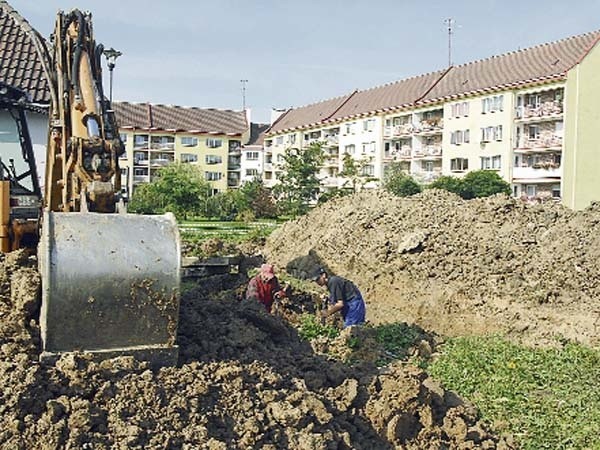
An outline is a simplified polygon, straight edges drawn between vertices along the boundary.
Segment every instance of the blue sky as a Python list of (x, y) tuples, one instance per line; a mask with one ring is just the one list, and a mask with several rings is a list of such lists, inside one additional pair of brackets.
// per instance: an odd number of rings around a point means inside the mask
[(480, 0), (476, 1), (440, 0), (413, 1), (407, 0), (305, 0), (299, 1), (271, 0), (8, 0), (10, 4), (46, 37), (52, 32), (57, 9), (69, 10), (75, 7), (92, 12), (96, 40), (124, 52), (117, 62), (114, 74), (113, 99), (119, 100), (229, 109), (242, 109), (241, 79), (247, 79), (246, 105), (251, 108), (253, 121), (269, 121), (271, 108), (296, 107), (344, 94), (356, 89), (368, 88), (446, 67), (448, 59), (447, 30), (443, 20), (450, 17), (456, 21), (453, 39), (453, 63), (459, 64), (594, 30), (600, 29), (600, 0)]

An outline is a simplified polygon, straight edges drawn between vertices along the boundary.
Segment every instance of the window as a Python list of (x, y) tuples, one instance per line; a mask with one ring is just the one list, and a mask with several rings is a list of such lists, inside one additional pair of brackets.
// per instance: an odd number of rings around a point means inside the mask
[(183, 136), (185, 137), (181, 137), (181, 145), (185, 147), (194, 147), (198, 145), (198, 139), (197, 137)]
[(492, 139), (493, 131), (493, 127), (484, 127), (486, 128), (481, 128), (482, 135), (481, 136), (481, 142), (490, 142)]
[(526, 190), (527, 196), (532, 197), (533, 197), (536, 195), (537, 191), (537, 186), (535, 185), (526, 185)]
[(210, 148), (217, 148), (222, 146), (222, 140), (220, 139), (213, 139), (209, 138), (208, 140), (207, 138), (206, 145)]
[(463, 116), (468, 116), (469, 112), (469, 103), (467, 102), (463, 102), (459, 103), (456, 103), (452, 105), (451, 106), (451, 116), (458, 118), (458, 117)]
[(450, 160), (451, 166), (451, 171), (464, 171), (468, 170), (468, 159), (466, 158), (454, 158)]
[(494, 140), (499, 141), (503, 140), (502, 139), (502, 125), (497, 125), (499, 126), (494, 127), (493, 136), (494, 134)]
[(255, 152), (253, 151), (251, 152), (247, 152), (246, 155), (246, 159), (249, 161), (255, 161), (259, 159), (259, 152)]
[(134, 168), (134, 176), (147, 176), (148, 174), (148, 169), (140, 168)]
[(560, 198), (561, 197), (561, 193), (560, 184), (555, 184), (557, 185), (552, 185), (551, 190), (552, 188), (552, 197), (556, 198)]
[(222, 173), (220, 172), (214, 172), (206, 171), (205, 174), (205, 179), (208, 181), (216, 181), (221, 180), (222, 176)]
[(353, 122), (345, 124), (345, 132), (346, 134), (350, 134), (354, 133), (354, 130), (355, 122)]
[(540, 127), (537, 125), (529, 125), (528, 130), (528, 135), (530, 140), (538, 140), (540, 137)]
[(134, 148), (148, 148), (149, 139), (149, 135), (134, 135)]
[(206, 154), (205, 159), (206, 164), (212, 165), (213, 164), (218, 164), (222, 163), (222, 157), (218, 155), (207, 155)]
[(123, 143), (124, 144), (128, 143), (127, 142), (128, 135), (125, 133), (121, 133), (120, 136), (120, 138)]
[(184, 163), (194, 163), (198, 161), (198, 155), (194, 154), (186, 153), (182, 153), (181, 156), (181, 162)]
[(353, 155), (355, 154), (355, 145), (353, 144), (349, 145), (346, 145), (344, 149), (346, 154)]
[(502, 156), (498, 155), (497, 156), (487, 157), (481, 157), (481, 169), (484, 170), (497, 170), (501, 169), (501, 157)]
[(362, 167), (361, 172), (362, 176), (374, 176), (374, 165), (370, 164), (369, 164)]
[(363, 130), (366, 131), (373, 131), (375, 127), (375, 119), (367, 119), (363, 121)]
[(428, 161), (424, 162), (422, 167), (424, 172), (433, 172), (434, 170), (434, 163), (431, 161)]
[(249, 168), (248, 170), (247, 168), (245, 172), (246, 176), (258, 176), (258, 169), (254, 168)]
[(291, 145), (295, 144), (296, 140), (296, 134), (290, 134), (288, 137), (288, 141)]
[(374, 153), (376, 149), (376, 144), (373, 140), (373, 142), (369, 142), (365, 143), (362, 144), (362, 153)]
[(152, 136), (151, 139), (151, 147), (154, 149), (161, 149), (174, 148), (174, 144), (175, 140), (174, 136)]
[(282, 145), (283, 143), (283, 136), (277, 136), (276, 139), (276, 145)]
[(489, 97), (482, 99), (482, 113), (484, 114), (490, 112), (503, 111), (503, 95)]
[(541, 95), (539, 94), (530, 94), (526, 96), (526, 105), (531, 108), (538, 108), (541, 104)]
[(459, 145), (463, 143), (469, 143), (470, 141), (470, 131), (468, 130), (459, 130), (451, 133), (451, 144)]

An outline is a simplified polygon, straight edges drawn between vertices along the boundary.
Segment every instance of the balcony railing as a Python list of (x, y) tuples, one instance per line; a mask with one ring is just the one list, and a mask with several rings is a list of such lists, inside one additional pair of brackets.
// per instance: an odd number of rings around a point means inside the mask
[(414, 126), (410, 123), (398, 125), (390, 126), (384, 126), (384, 136), (389, 137), (393, 137), (410, 135), (414, 130)]
[(442, 174), (441, 172), (441, 168), (437, 168), (431, 172), (427, 172), (419, 171), (413, 172), (412, 177), (417, 181), (421, 183), (430, 183), (434, 181), (439, 178)]
[(138, 159), (134, 160), (134, 165), (141, 166), (147, 166), (148, 164), (148, 160), (146, 159)]
[(138, 183), (147, 182), (148, 180), (148, 176), (146, 175), (134, 175), (133, 179), (134, 183)]
[(175, 144), (174, 142), (152, 142), (150, 148), (154, 150), (174, 150)]
[(172, 161), (174, 160), (167, 158), (155, 158), (150, 160), (150, 162), (151, 166), (156, 167), (162, 167), (167, 165), (174, 162)]
[(337, 135), (327, 135), (329, 136), (325, 136), (325, 144), (330, 146), (334, 146), (339, 144), (339, 136)]
[(561, 174), (560, 164), (556, 163), (549, 163), (547, 164), (541, 163), (529, 166), (513, 167), (513, 178), (518, 179), (528, 179), (551, 178), (559, 178)]
[(443, 120), (442, 116), (437, 118), (425, 119), (415, 125), (414, 133), (442, 132), (443, 124)]
[(528, 149), (551, 148), (562, 147), (563, 138), (560, 136), (552, 134), (546, 134), (542, 133), (538, 138), (521, 137), (517, 144), (517, 148), (524, 149)]
[(563, 113), (563, 106), (562, 102), (556, 101), (550, 101), (539, 104), (538, 106), (534, 105), (528, 105), (520, 106), (516, 108), (516, 115), (518, 119), (524, 119), (538, 117), (543, 117), (558, 116)]
[(415, 149), (414, 156), (420, 157), (431, 156), (437, 156), (441, 157), (442, 155), (442, 147), (441, 145), (437, 145), (433, 144), (435, 145), (430, 145)]

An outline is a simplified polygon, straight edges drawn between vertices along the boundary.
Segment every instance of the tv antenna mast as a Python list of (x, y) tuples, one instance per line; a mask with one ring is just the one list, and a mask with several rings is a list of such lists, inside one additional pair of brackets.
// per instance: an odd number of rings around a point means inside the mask
[(444, 20), (444, 22), (447, 26), (448, 38), (448, 67), (452, 66), (452, 36), (454, 32), (453, 26), (455, 25), (455, 20), (452, 18), (448, 18)]
[(247, 110), (246, 109), (246, 85), (248, 82), (248, 80), (246, 79), (241, 79), (240, 81), (242, 84), (242, 89), (243, 107), (243, 111)]

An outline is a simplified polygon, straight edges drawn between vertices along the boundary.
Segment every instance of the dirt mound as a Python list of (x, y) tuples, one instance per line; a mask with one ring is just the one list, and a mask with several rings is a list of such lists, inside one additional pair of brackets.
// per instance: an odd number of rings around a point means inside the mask
[(349, 278), (356, 282), (366, 296), (369, 319), (374, 322), (409, 321), (444, 335), (498, 332), (508, 333), (528, 342), (550, 344), (558, 339), (572, 339), (587, 343), (598, 343), (600, 332), (600, 204), (581, 212), (573, 212), (555, 204), (531, 205), (503, 196), (465, 201), (446, 191), (429, 190), (410, 198), (399, 198), (380, 191), (368, 191), (330, 201), (295, 221), (287, 223), (269, 237), (265, 252), (270, 261), (299, 273), (306, 272), (307, 261), (313, 260), (327, 266), (335, 273)]
[(0, 447), (9, 449), (108, 448), (188, 449), (197, 448), (218, 449), (255, 448), (334, 449), (511, 448), (505, 441), (493, 436), (478, 421), (474, 409), (437, 385), (422, 370), (396, 365), (382, 373), (370, 365), (349, 366), (314, 353), (309, 344), (299, 339), (295, 329), (278, 317), (267, 315), (260, 305), (237, 299), (241, 278), (228, 275), (215, 278), (183, 296), (178, 343), (181, 349), (179, 366), (152, 371), (144, 364), (125, 357), (96, 363), (81, 355), (65, 355), (53, 366), (39, 365), (39, 329), (34, 317), (38, 300), (39, 278), (34, 268), (35, 261), (22, 254), (12, 254), (0, 261), (0, 399)]

